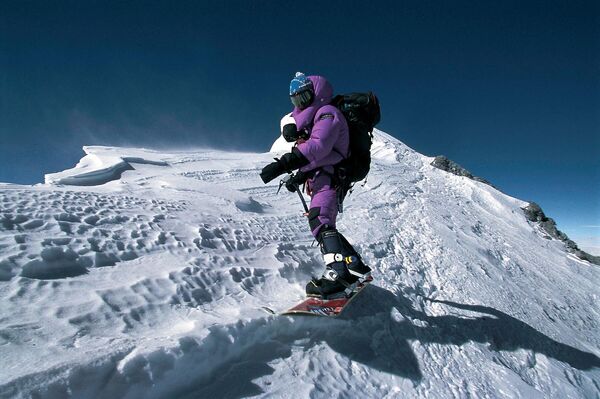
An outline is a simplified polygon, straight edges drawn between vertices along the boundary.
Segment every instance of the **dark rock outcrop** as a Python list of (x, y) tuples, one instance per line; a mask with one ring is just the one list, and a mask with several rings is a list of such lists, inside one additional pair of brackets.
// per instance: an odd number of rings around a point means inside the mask
[[(538, 224), (546, 234), (548, 234), (547, 238), (551, 238), (560, 240), (564, 242), (568, 252), (573, 254), (579, 258), (600, 266), (600, 257), (592, 255), (580, 249), (575, 242), (570, 239), (566, 234), (557, 229), (555, 221), (551, 218), (547, 217), (539, 205), (531, 201), (527, 207), (522, 208), (528, 220)], [(475, 181), (483, 183), (495, 188), (490, 182), (482, 178), (473, 175), (467, 170), (455, 162), (442, 155), (438, 155), (434, 159), (430, 164), (437, 168), (456, 175), (466, 177)]]
[(475, 176), (463, 167), (453, 161), (442, 155), (440, 155), (435, 157), (431, 164), (433, 166), (437, 168), (456, 175), (460, 176), (464, 176), (468, 178), (491, 186), (495, 188), (490, 182), (482, 178)]
[(575, 242), (569, 239), (569, 237), (564, 233), (557, 229), (555, 221), (553, 219), (546, 216), (540, 206), (534, 202), (530, 202), (523, 210), (527, 219), (532, 222), (536, 223), (548, 234), (548, 238), (552, 238), (560, 240), (564, 242), (568, 252), (572, 253), (581, 259), (586, 260), (596, 265), (600, 265), (600, 257), (589, 254), (584, 251), (580, 250)]

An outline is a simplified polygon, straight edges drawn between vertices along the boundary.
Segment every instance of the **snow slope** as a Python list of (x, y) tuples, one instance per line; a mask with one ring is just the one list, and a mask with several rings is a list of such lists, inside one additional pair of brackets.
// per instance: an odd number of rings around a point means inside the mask
[(46, 184), (34, 186), (0, 184), (0, 397), (75, 398), (130, 398), (297, 397), (384, 398), (407, 397), (450, 398), (513, 397), (598, 398), (600, 394), (600, 268), (566, 253), (562, 242), (545, 238), (546, 234), (526, 220), (521, 208), (527, 204), (486, 185), (430, 167), (430, 160), (383, 132), (377, 132), (369, 181), (349, 195), (339, 227), (375, 270), (375, 281), (340, 320), (268, 316), (262, 305), (282, 311), (302, 298), (305, 281), (322, 270), (322, 261), (311, 237), (297, 196), (261, 183), (257, 173), (274, 155), (203, 150), (171, 153), (129, 148), (85, 147), (86, 155), (74, 169), (46, 176)]

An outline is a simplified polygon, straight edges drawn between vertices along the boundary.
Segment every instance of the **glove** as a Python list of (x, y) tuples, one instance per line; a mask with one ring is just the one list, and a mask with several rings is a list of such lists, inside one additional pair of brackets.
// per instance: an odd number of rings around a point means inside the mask
[(299, 185), (304, 184), (308, 176), (307, 172), (303, 172), (299, 171), (289, 179), (286, 181), (285, 186), (287, 190), (291, 192), (295, 192), (297, 189)]
[(282, 130), (282, 134), (284, 138), (287, 142), (295, 142), (300, 139), (304, 139), (304, 140), (308, 139), (308, 135), (306, 134), (305, 130), (298, 131), (296, 126), (293, 122), (289, 124), (285, 125)]
[(295, 123), (289, 123), (284, 126), (282, 130), (282, 134), (284, 138), (287, 142), (295, 142), (299, 137), (299, 133), (297, 130)]
[(281, 161), (277, 160), (265, 166), (262, 170), (260, 174), (262, 181), (266, 184), (282, 174), (286, 172), (286, 171)]
[(279, 159), (275, 158), (276, 162), (273, 162), (262, 169), (260, 176), (264, 183), (266, 184), (285, 172), (291, 173), (292, 171), (310, 163), (310, 162), (295, 146), (290, 153), (286, 153)]

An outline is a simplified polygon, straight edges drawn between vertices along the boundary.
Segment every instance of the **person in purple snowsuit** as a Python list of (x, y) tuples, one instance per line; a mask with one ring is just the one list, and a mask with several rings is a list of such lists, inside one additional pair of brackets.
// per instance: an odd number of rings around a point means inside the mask
[(300, 184), (306, 183), (306, 189), (311, 197), (310, 208), (307, 215), (310, 228), (313, 235), (319, 243), (326, 267), (321, 279), (313, 278), (306, 286), (307, 295), (331, 298), (349, 294), (360, 283), (369, 278), (371, 269), (363, 263), (361, 258), (345, 238), (336, 228), (336, 219), (338, 211), (339, 186), (336, 165), (349, 155), (349, 133), (347, 123), (342, 113), (330, 103), (333, 97), (333, 88), (325, 78), (320, 76), (306, 76), (298, 72), (290, 84), (290, 97), (294, 107), (292, 114), (295, 123), (284, 126), (283, 135), (286, 140), (297, 142), (291, 152), (283, 155), (280, 159), (264, 167), (260, 175), (262, 180), (267, 183), (284, 173), (299, 169), (286, 183), (288, 190), (295, 191)]

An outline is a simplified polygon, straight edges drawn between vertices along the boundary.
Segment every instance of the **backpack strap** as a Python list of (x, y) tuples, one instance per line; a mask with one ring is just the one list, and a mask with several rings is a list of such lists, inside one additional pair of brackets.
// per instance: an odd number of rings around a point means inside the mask
[(342, 151), (340, 151), (334, 147), (333, 146), (332, 150), (337, 153), (343, 158), (341, 159), (345, 159), (349, 156), (348, 155), (344, 156), (341, 152)]

